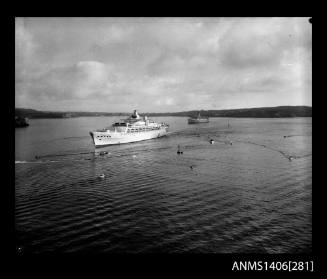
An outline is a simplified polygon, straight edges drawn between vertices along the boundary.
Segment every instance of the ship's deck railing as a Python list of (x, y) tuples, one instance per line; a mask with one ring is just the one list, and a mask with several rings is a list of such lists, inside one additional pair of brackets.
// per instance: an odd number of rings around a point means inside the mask
[[(142, 132), (147, 131), (158, 130), (164, 127), (169, 127), (169, 124), (165, 123), (157, 123), (153, 121), (150, 122), (146, 124), (151, 124), (149, 125), (138, 125), (127, 123), (115, 122), (117, 123), (112, 124), (112, 126), (101, 129), (95, 130), (98, 132), (109, 132), (107, 131), (114, 132), (129, 132), (127, 133), (136, 132)], [(117, 131), (119, 127), (124, 128), (125, 131)], [(152, 124), (154, 124), (154, 125), (150, 125)]]

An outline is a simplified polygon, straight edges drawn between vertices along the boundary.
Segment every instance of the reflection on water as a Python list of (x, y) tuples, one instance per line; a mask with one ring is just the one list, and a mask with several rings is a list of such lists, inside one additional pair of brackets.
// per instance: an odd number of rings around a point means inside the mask
[[(312, 151), (311, 144), (312, 125), (311, 118), (277, 119), (243, 119), (211, 118), (208, 124), (188, 125), (185, 117), (158, 117), (153, 120), (169, 123), (172, 133), (166, 137), (141, 142), (111, 146), (94, 150), (89, 131), (104, 127), (118, 119), (113, 117), (90, 117), (84, 118), (30, 120), (31, 126), (25, 129), (16, 129), (15, 179), (16, 201), (15, 220), (19, 246), (24, 248), (24, 253), (40, 253), (46, 251), (79, 252), (198, 252), (231, 253), (239, 252), (278, 253), (310, 252), (312, 248)], [(183, 154), (177, 155), (178, 144), (183, 148)], [(109, 153), (100, 155), (101, 149)]]

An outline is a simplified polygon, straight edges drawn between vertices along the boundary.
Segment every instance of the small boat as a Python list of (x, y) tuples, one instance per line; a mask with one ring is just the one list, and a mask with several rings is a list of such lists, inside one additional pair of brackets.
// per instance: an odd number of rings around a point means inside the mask
[(188, 119), (188, 124), (193, 124), (204, 123), (208, 123), (209, 121), (209, 117), (201, 117), (200, 112), (199, 112), (197, 117), (196, 118), (192, 118), (192, 117)]
[(28, 119), (28, 118), (21, 117), (19, 116), (15, 116), (15, 127), (25, 127), (29, 126)]

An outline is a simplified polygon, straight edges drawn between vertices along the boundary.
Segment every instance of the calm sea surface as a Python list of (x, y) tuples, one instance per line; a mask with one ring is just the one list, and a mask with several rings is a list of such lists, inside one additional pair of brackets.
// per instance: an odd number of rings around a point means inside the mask
[[(185, 117), (160, 117), (152, 119), (169, 123), (171, 134), (166, 137), (135, 143), (112, 146), (95, 150), (88, 131), (108, 126), (120, 117), (83, 117), (79, 118), (30, 120), (30, 127), (15, 129), (15, 221), (17, 236), (17, 243), (20, 253), (65, 252), (79, 252), (96, 253), (111, 252), (226, 253), (300, 253), (312, 251), (312, 118), (265, 119), (233, 118), (211, 118), (210, 123), (189, 125)], [(176, 155), (178, 144), (183, 148), (183, 155)], [(106, 155), (100, 156), (97, 151), (109, 151)], [(210, 138), (214, 140), (214, 144), (209, 143)]]

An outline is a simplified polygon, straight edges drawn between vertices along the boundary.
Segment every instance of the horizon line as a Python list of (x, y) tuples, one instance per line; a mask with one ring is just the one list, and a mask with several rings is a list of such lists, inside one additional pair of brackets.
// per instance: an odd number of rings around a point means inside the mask
[[(193, 109), (177, 111), (167, 112), (150, 112), (148, 111), (143, 113), (177, 113), (193, 111), (215, 111), (234, 110), (250, 109), (269, 108), (288, 107), (305, 107), (312, 108), (312, 104), (311, 106), (305, 105), (279, 105), (281, 106), (276, 106), (268, 107), (270, 106), (264, 107), (247, 107), (237, 108), (217, 109)], [(30, 108), (19, 107), (15, 107), (15, 109), (29, 109), (37, 111), (46, 112), (56, 112), (60, 113), (67, 112), (78, 112), (97, 113), (122, 113), (127, 114), (131, 112), (115, 112), (95, 111), (75, 110), (45, 110)], [(132, 109), (132, 111), (135, 110), (140, 111), (137, 109)]]

